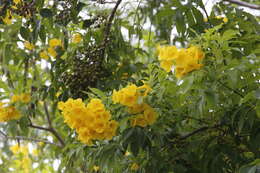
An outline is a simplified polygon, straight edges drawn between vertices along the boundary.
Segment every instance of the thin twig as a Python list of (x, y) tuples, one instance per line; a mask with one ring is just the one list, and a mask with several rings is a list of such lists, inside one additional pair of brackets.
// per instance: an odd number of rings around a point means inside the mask
[(47, 128), (39, 126), (33, 125), (34, 124), (29, 124), (29, 128), (30, 127), (41, 130), (48, 131), (52, 131), (48, 128)]
[(9, 136), (5, 136), (5, 139), (8, 140), (8, 139), (13, 140), (23, 140), (37, 142), (43, 142), (47, 144), (53, 144), (51, 145), (61, 146), (57, 144), (49, 141), (45, 139), (39, 139), (30, 137), (18, 136), (13, 137)]
[(255, 9), (260, 10), (260, 6), (255, 4), (253, 4), (246, 2), (238, 0), (222, 0), (224, 1), (232, 3), (240, 6), (247, 7), (253, 9)]
[(243, 98), (244, 96), (236, 90), (231, 88), (220, 81), (218, 79), (217, 83), (218, 82), (223, 86), (231, 91), (232, 91), (236, 94)]
[(50, 128), (52, 128), (52, 123), (50, 117), (50, 115), (48, 109), (47, 104), (48, 103), (44, 102), (44, 110), (47, 117), (47, 120)]
[(44, 102), (44, 107), (45, 113), (47, 117), (47, 119), (49, 126), (49, 130), (59, 141), (62, 147), (65, 146), (65, 143), (61, 137), (55, 129), (53, 128), (52, 123), (50, 117), (50, 115), (48, 109), (47, 104), (48, 103)]
[(188, 138), (198, 133), (209, 130), (210, 129), (214, 129), (219, 127), (223, 125), (220, 124), (218, 124), (211, 127), (207, 126), (202, 127), (191, 132), (185, 135), (180, 137), (179, 139), (183, 140)]
[(3, 132), (0, 130), (0, 133), (5, 137), (7, 137), (7, 135)]

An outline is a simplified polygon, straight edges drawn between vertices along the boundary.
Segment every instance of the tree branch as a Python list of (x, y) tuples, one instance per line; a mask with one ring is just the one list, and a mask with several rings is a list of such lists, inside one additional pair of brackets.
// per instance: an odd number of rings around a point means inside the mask
[(180, 137), (179, 139), (182, 140), (184, 140), (198, 133), (209, 130), (210, 129), (214, 129), (219, 127), (223, 125), (222, 124), (218, 124), (211, 127), (207, 126), (202, 127), (191, 132), (185, 135)]
[(50, 116), (46, 102), (44, 102), (44, 108), (47, 118), (47, 119), (49, 126), (49, 130), (59, 141), (62, 147), (66, 146), (65, 145), (65, 143), (61, 137), (55, 129), (53, 128), (52, 123), (50, 117)]
[(50, 129), (48, 128), (43, 127), (34, 125), (33, 124), (29, 124), (29, 128), (30, 127), (37, 129), (46, 131), (50, 131)]
[(254, 9), (260, 10), (260, 6), (255, 4), (253, 4), (246, 2), (238, 0), (224, 0), (222, 1), (230, 2), (230, 3), (245, 7), (249, 8)]
[(57, 144), (49, 141), (45, 139), (39, 139), (30, 137), (18, 136), (13, 137), (9, 136), (5, 136), (4, 139), (9, 140), (7, 139), (14, 140), (23, 140), (37, 142), (43, 142), (47, 144), (53, 144), (51, 145), (61, 146)]
[(64, 141), (56, 130), (53, 128), (50, 116), (46, 102), (44, 102), (44, 109), (47, 119), (49, 128), (48, 126), (48, 128), (35, 125), (33, 125), (31, 120), (30, 119), (29, 117), (29, 122), (30, 122), (28, 126), (32, 128), (38, 129), (41, 130), (47, 131), (51, 133), (57, 138), (59, 142), (61, 147), (64, 147), (65, 146), (65, 142)]
[(236, 90), (231, 88), (220, 81), (218, 79), (217, 82), (218, 82), (223, 86), (236, 94), (243, 98), (244, 96)]
[(104, 45), (106, 45), (106, 43), (108, 40), (108, 39), (110, 32), (112, 24), (112, 22), (114, 18), (116, 11), (119, 5), (122, 1), (123, 0), (118, 0), (116, 3), (116, 4), (111, 13), (109, 17), (108, 21), (106, 25), (105, 32), (104, 41)]

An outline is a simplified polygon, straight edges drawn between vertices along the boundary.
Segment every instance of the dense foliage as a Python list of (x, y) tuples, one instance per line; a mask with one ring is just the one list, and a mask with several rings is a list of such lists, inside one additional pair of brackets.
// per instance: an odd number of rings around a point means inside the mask
[(260, 30), (259, 17), (247, 12), (232, 3), (219, 1), (208, 12), (202, 0), (129, 1), (125, 0), (110, 1), (100, 0), (0, 0), (0, 7), (0, 93), (0, 152), (0, 172), (38, 173), (63, 172), (88, 172), (121, 173), (125, 172), (154, 173), (256, 173), (260, 168), (260, 41)]

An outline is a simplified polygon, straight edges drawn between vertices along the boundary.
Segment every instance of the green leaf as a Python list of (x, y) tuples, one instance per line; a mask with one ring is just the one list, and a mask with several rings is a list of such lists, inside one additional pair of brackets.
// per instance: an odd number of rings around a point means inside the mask
[(22, 27), (20, 29), (20, 33), (22, 37), (26, 40), (29, 40), (30, 34), (30, 32), (28, 28)]
[(100, 90), (96, 88), (89, 88), (91, 91), (93, 93), (101, 98), (106, 98), (106, 97), (105, 93)]
[(44, 8), (40, 10), (40, 15), (45, 18), (49, 18), (53, 16), (53, 12), (49, 9), (48, 8)]
[(236, 37), (236, 36), (238, 32), (239, 31), (230, 29), (228, 30), (227, 30), (224, 32), (222, 37), (223, 41), (226, 41)]
[(183, 83), (179, 86), (180, 89), (179, 90), (181, 94), (185, 94), (192, 86), (193, 85), (194, 77), (192, 76), (188, 76), (190, 77), (186, 77), (183, 79)]
[(183, 13), (179, 8), (178, 10), (177, 8), (175, 17), (176, 23), (176, 28), (178, 32), (179, 33), (184, 34), (184, 33), (186, 29), (185, 21)]

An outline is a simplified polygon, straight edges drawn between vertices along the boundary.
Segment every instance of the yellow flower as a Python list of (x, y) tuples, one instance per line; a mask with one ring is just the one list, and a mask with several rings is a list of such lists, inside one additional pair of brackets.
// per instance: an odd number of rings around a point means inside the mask
[(2, 18), (3, 22), (8, 25), (12, 24), (12, 21), (13, 17), (10, 11), (8, 9), (5, 17), (6, 18)]
[(159, 53), (158, 58), (159, 56), (159, 60), (164, 60), (169, 61), (175, 59), (176, 56), (178, 52), (178, 49), (174, 46), (158, 46), (157, 49)]
[(163, 68), (166, 72), (170, 72), (173, 65), (173, 61), (161, 61), (160, 65), (162, 69)]
[(139, 87), (138, 86), (138, 90), (142, 92), (141, 95), (145, 97), (145, 96), (149, 95), (148, 94), (152, 89), (149, 85), (145, 84), (143, 85)]
[(13, 154), (17, 154), (19, 152), (20, 148), (18, 144), (11, 146), (10, 149), (13, 153)]
[(93, 166), (93, 170), (96, 172), (98, 172), (100, 168), (98, 167), (100, 166), (95, 166), (97, 165)]
[(124, 88), (119, 91), (116, 91), (114, 90), (112, 97), (113, 102), (115, 103), (119, 103), (126, 106), (132, 106), (137, 102), (138, 96), (137, 89), (139, 88), (135, 85), (131, 84)]
[(58, 97), (62, 94), (61, 93), (60, 91), (58, 92), (57, 92), (55, 96)]
[(22, 93), (20, 96), (21, 102), (26, 103), (30, 102), (31, 98), (30, 94), (26, 93)]
[(38, 144), (41, 148), (44, 144), (44, 142), (38, 142)]
[(48, 49), (49, 56), (50, 54), (54, 59), (57, 55), (57, 53), (54, 48), (50, 47)]
[(3, 103), (1, 103), (0, 106), (0, 122), (6, 122), (12, 120), (16, 120), (20, 118), (21, 116), (20, 112), (19, 112), (14, 108), (16, 107), (11, 106), (3, 107)]
[(131, 114), (136, 114), (141, 113), (149, 106), (145, 103), (141, 103), (143, 104), (136, 104), (131, 107), (128, 108), (128, 112)]
[(82, 41), (82, 37), (81, 34), (77, 33), (75, 34), (74, 34), (72, 39), (72, 43), (75, 43), (76, 44), (81, 42)]
[(13, 95), (11, 99), (11, 102), (14, 102), (12, 103), (20, 101), (21, 97), (20, 95)]
[(133, 171), (137, 171), (139, 169), (139, 165), (136, 163), (134, 163), (132, 164), (130, 169)]
[(24, 42), (24, 47), (29, 50), (32, 50), (36, 47), (34, 45), (27, 41)]
[(34, 156), (38, 156), (39, 152), (37, 149), (33, 149), (32, 152), (32, 153)]
[(223, 20), (224, 23), (227, 23), (228, 22), (228, 18), (226, 17), (224, 17)]
[(147, 122), (143, 115), (141, 114), (138, 115), (133, 118), (132, 118), (130, 123), (132, 127), (136, 126), (145, 127), (147, 126)]
[(144, 111), (144, 117), (148, 125), (152, 125), (156, 120), (157, 119), (157, 115), (155, 111), (154, 112), (153, 108), (149, 107), (145, 110)]
[(20, 147), (20, 150), (23, 155), (27, 156), (29, 152), (28, 150), (28, 146), (24, 146)]
[(112, 137), (116, 135), (116, 131), (118, 127), (118, 123), (114, 120), (110, 120), (111, 116), (110, 112), (105, 109), (105, 107), (100, 99), (91, 99), (87, 105), (80, 99), (73, 99), (69, 98), (66, 102), (59, 102), (58, 107), (62, 112), (64, 118), (64, 122), (67, 123), (70, 128), (75, 129), (78, 134), (78, 139), (82, 142), (88, 145), (92, 145), (92, 140), (102, 140), (106, 139), (108, 140), (112, 139)]
[(49, 46), (52, 48), (59, 46), (63, 47), (62, 46), (62, 41), (59, 39), (54, 38), (54, 39), (49, 40)]
[(131, 155), (132, 154), (128, 151), (126, 151), (124, 155), (127, 156)]
[(13, 0), (13, 1), (16, 5), (22, 1), (20, 0)]
[(46, 60), (50, 59), (49, 58), (49, 57), (46, 50), (42, 51), (41, 51), (39, 55), (41, 59), (42, 58)]
[(216, 19), (222, 19), (223, 22), (226, 23), (228, 22), (228, 18), (227, 17), (217, 16), (216, 15)]

